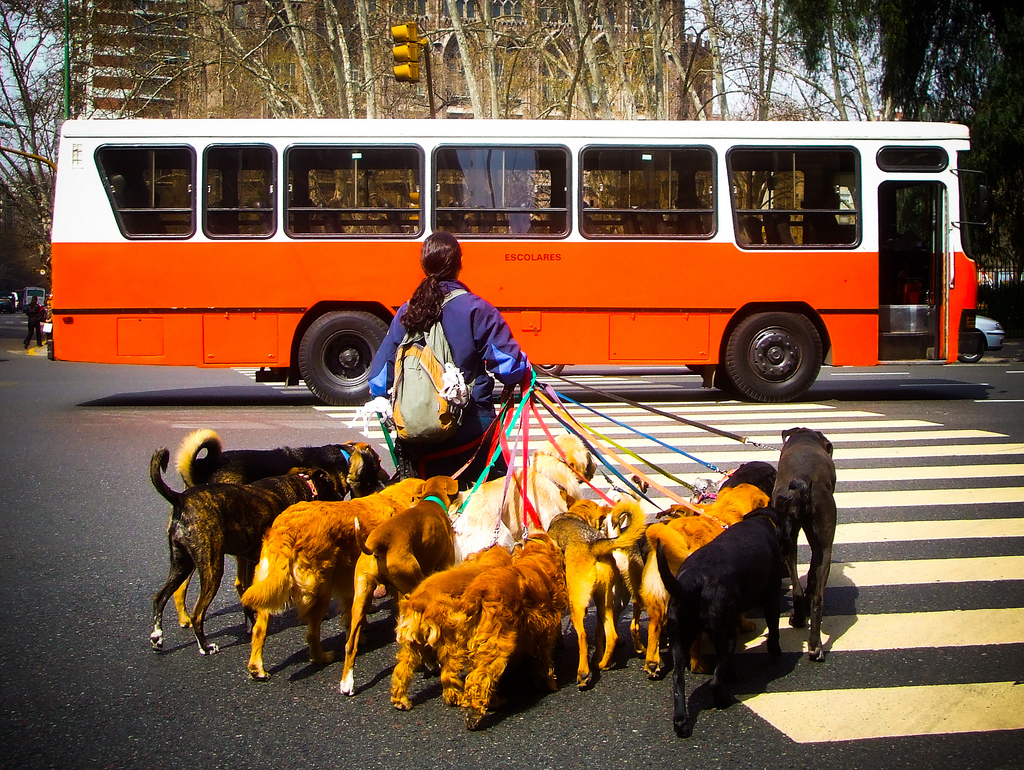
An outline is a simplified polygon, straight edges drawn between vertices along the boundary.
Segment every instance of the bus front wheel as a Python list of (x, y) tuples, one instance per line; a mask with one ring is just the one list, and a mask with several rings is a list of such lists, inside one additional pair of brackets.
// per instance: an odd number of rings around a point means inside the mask
[(330, 405), (346, 405), (363, 403), (369, 399), (369, 373), (373, 358), (388, 330), (387, 324), (375, 315), (360, 311), (336, 311), (326, 313), (314, 321), (303, 335), (298, 352), (298, 361), (300, 373), (308, 388), (321, 400)]
[(812, 385), (820, 370), (822, 358), (822, 342), (815, 326), (808, 318), (800, 314), (781, 312), (766, 312), (752, 315), (740, 322), (729, 338), (725, 354), (725, 366), (730, 384), (740, 395), (761, 403), (777, 403), (795, 400), (804, 394)]

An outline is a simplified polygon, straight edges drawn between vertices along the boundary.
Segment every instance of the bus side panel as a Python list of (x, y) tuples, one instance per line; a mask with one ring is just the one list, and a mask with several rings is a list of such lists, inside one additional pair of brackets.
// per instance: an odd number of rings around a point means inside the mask
[(977, 264), (962, 252), (957, 251), (953, 253), (954, 267), (954, 282), (948, 293), (948, 304), (949, 312), (946, 319), (946, 339), (950, 341), (945, 350), (947, 363), (957, 361), (961, 316), (963, 310), (975, 310), (977, 306)]
[(831, 314), (822, 316), (832, 343), (831, 354), (831, 364), (837, 366), (865, 366), (878, 364), (878, 315), (874, 314)]

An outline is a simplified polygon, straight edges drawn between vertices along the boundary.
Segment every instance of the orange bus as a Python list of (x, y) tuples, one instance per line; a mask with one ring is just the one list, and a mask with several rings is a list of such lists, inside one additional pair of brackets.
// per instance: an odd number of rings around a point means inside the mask
[(902, 122), (671, 122), (352, 120), (111, 120), (66, 122), (62, 128), (52, 239), (54, 358), (68, 361), (259, 368), (258, 380), (304, 382), (325, 403), (355, 403), (366, 399), (368, 367), (393, 315), (421, 278), (418, 260), (421, 239), (434, 230), (451, 231), (464, 243), (464, 281), (500, 309), (532, 361), (545, 364), (687, 365), (715, 385), (764, 403), (799, 399), (824, 365), (869, 365), (892, 360), (956, 361), (960, 345), (972, 345), (977, 276), (963, 227), (981, 188), (959, 166), (970, 145), (965, 126)]

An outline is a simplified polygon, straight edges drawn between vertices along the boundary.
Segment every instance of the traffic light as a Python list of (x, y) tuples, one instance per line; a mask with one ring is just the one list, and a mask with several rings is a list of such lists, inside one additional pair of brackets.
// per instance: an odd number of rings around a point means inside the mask
[(417, 25), (414, 21), (402, 25), (392, 26), (391, 30), (394, 42), (393, 51), (395, 63), (393, 69), (396, 80), (400, 82), (419, 82), (419, 43)]

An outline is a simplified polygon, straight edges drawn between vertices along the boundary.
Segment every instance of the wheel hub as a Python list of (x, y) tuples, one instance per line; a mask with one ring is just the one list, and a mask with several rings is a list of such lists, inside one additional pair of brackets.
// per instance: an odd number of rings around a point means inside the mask
[(777, 327), (772, 327), (759, 331), (752, 341), (750, 351), (750, 361), (757, 374), (766, 380), (779, 382), (789, 379), (796, 371), (800, 363), (800, 351), (798, 343), (787, 330)]

